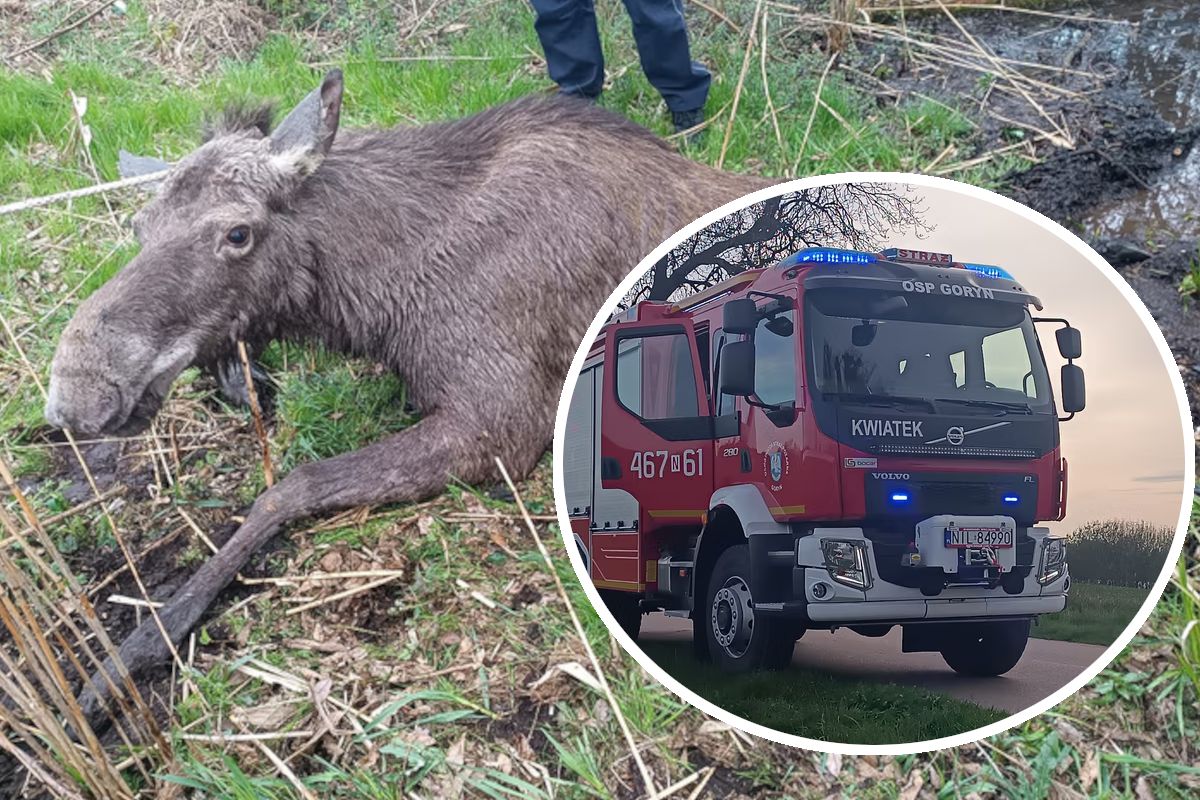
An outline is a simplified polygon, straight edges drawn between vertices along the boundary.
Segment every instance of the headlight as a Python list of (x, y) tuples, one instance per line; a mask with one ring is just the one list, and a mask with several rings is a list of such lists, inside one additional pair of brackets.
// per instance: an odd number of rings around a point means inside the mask
[(1062, 576), (1066, 569), (1067, 543), (1064, 538), (1048, 538), (1044, 540), (1041, 563), (1038, 580), (1040, 584), (1045, 585), (1053, 582)]
[(832, 579), (845, 585), (864, 590), (870, 588), (872, 582), (868, 567), (865, 542), (861, 540), (840, 540), (824, 539), (821, 544), (826, 568)]

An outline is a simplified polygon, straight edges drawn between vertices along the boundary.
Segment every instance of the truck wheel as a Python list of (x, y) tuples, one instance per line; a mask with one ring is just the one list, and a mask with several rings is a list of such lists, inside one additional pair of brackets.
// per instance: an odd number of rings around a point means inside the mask
[(599, 590), (600, 596), (620, 626), (635, 642), (638, 638), (642, 617), (640, 605), (641, 597), (638, 593), (607, 590)]
[(1031, 624), (1030, 620), (1003, 621), (964, 624), (947, 631), (947, 641), (940, 647), (945, 662), (955, 671), (964, 675), (986, 677), (1000, 676), (1010, 670), (1019, 662), (1028, 641)]
[(787, 621), (755, 614), (749, 581), (750, 563), (749, 550), (745, 544), (726, 549), (719, 557), (709, 579), (703, 622), (710, 656), (724, 672), (746, 672), (762, 669), (780, 669), (790, 663), (795, 641)]

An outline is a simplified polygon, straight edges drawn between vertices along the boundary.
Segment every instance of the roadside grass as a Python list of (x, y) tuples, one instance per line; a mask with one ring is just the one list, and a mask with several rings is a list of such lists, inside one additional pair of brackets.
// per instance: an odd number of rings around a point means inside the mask
[[(290, 529), (196, 634), (190, 696), (177, 704), (175, 763), (163, 769), (207, 797), (301, 797), (262, 748), (284, 756), (308, 791), (339, 798), (391, 798), (404, 796), (623, 797), (637, 794), (640, 779), (606, 700), (556, 666), (587, 661), (511, 502), (457, 486), (431, 504), (352, 512)], [(0, 71), (0, 203), (94, 183), (67, 93), (87, 97), (92, 156), (101, 179), (114, 179), (117, 148), (176, 159), (198, 144), (201, 121), (229, 101), (274, 98), (286, 109), (317, 84), (326, 60), (346, 71), (345, 126), (407, 124), (458, 117), (548, 87), (528, 7), (518, 0), (424, 5), (403, 21), (401, 4), (362, 0), (333, 4), (286, 0), (264, 2), (280, 25), (244, 62), (217, 52), (200, 68), (169, 56), (185, 35), (158, 5), (130, 0), (125, 18), (107, 16), (55, 40), (37, 69)], [(613, 643), (557, 546), (555, 524), (540, 523), (542, 531), (625, 716), (660, 786), (710, 768), (707, 795), (915, 797), (923, 788), (942, 797), (987, 794), (1129, 797), (1187, 797), (1200, 783), (1193, 752), (1200, 650), (1194, 577), (1184, 572), (1137, 641), (1101, 678), (1059, 710), (973, 747), (894, 759), (829, 757), (768, 745), (708, 720), (659, 686)], [(960, 112), (917, 97), (885, 105), (832, 69), (808, 126), (825, 59), (811, 36), (770, 20), (765, 86), (755, 52), (724, 144), (754, 2), (735, 0), (718, 6), (741, 30), (698, 8), (690, 8), (693, 53), (715, 73), (707, 138), (687, 155), (729, 169), (793, 176), (845, 170), (955, 168), (951, 176), (991, 188), (1022, 159), (1013, 152), (961, 170), (951, 160), (971, 155), (972, 123)], [(47, 439), (34, 375), (44, 381), (57, 337), (76, 306), (137, 252), (126, 222), (145, 196), (129, 191), (96, 197), (0, 218), (0, 313), (20, 347), (0, 331), (0, 451), (34, 489), (35, 510), (46, 517), (68, 510), (59, 473), (71, 457)], [(127, 446), (127, 470), (153, 470), (155, 480), (109, 506), (118, 526), (151, 544), (181, 527), (174, 514), (184, 509), (205, 532), (215, 530), (260, 492), (264, 482), (248, 413), (221, 405), (208, 380), (192, 373), (175, 386), (167, 411), (173, 423)], [(271, 443), (285, 470), (307, 459), (349, 450), (412, 421), (403, 411), (402, 386), (365, 365), (290, 346), (264, 358), (278, 389)], [(597, 7), (611, 79), (603, 104), (664, 135), (669, 131), (662, 104), (640, 73), (625, 11), (614, 1)], [(54, 524), (51, 535), (88, 575), (96, 553), (112, 553), (112, 538), (93, 509)], [(520, 489), (534, 514), (551, 511), (548, 459)], [(370, 578), (319, 581), (314, 575), (356, 571), (400, 571), (400, 578), (363, 591)], [(61, 10), (39, 3), (26, 41), (59, 28)], [(185, 567), (209, 552), (196, 538), (179, 558)], [(769, 87), (779, 125), (778, 137), (764, 90)], [(283, 734), (321, 734), (319, 745)], [(228, 738), (248, 731), (264, 738), (256, 742)], [(428, 61), (386, 62), (392, 56), (433, 58)], [(163, 3), (182, 15), (187, 3)]]
[(705, 699), (741, 717), (782, 732), (830, 742), (858, 744), (882, 744), (914, 742), (944, 737), (979, 728), (1009, 716), (1008, 712), (987, 708), (920, 688), (842, 678), (823, 671), (791, 667), (785, 670), (745, 675), (730, 675), (709, 664), (699, 663), (692, 654), (690, 642), (640, 642), (641, 648), (662, 668)]
[(1159, 578), (1176, 532), (1166, 525), (1155, 525), (1139, 520), (1107, 519), (1090, 521), (1076, 528), (1068, 535), (1068, 556), (1073, 578), (1099, 583), (1133, 586), (1150, 586)]
[(1113, 642), (1135, 617), (1149, 593), (1149, 589), (1092, 583), (1073, 579), (1067, 605), (1064, 611), (1040, 617), (1031, 634), (1037, 638), (1077, 642), (1107, 646)]

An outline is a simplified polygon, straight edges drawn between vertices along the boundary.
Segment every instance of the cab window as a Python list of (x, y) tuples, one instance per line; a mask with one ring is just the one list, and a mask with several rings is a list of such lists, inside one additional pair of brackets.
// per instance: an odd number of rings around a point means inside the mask
[(1028, 397), (1039, 400), (1037, 382), (1033, 380), (1033, 369), (1029, 355), (1030, 351), (1026, 344), (1024, 332), (1017, 327), (984, 336), (982, 342), (983, 362), (986, 367), (986, 382), (996, 389), (1019, 392)]
[(686, 333), (675, 333), (623, 338), (618, 343), (616, 382), (617, 399), (627, 410), (644, 419), (652, 420), (699, 416), (696, 379), (692, 357), (692, 347)]
[(795, 402), (797, 397), (796, 354), (794, 319), (794, 311), (788, 311), (760, 321), (755, 336), (755, 388), (758, 398), (764, 403), (778, 405)]

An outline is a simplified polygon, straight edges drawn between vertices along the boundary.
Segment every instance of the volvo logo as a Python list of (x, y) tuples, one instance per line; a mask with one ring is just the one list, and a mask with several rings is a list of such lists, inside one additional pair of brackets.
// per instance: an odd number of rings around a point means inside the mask
[(959, 446), (963, 444), (967, 436), (994, 429), (1007, 426), (1011, 424), (1010, 422), (1000, 422), (969, 430), (965, 430), (962, 426), (951, 426), (946, 430), (946, 434), (942, 437), (924, 442), (927, 445), (935, 445), (944, 442), (954, 446)]

